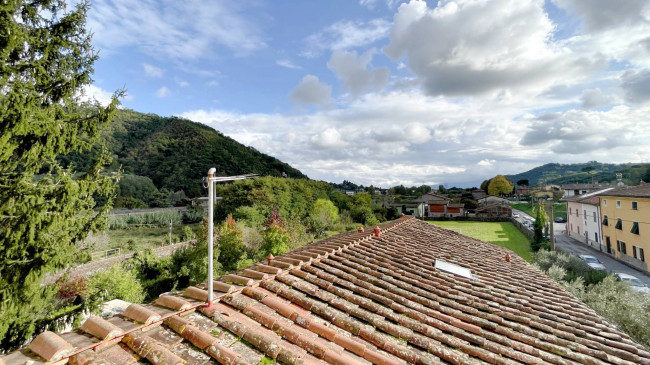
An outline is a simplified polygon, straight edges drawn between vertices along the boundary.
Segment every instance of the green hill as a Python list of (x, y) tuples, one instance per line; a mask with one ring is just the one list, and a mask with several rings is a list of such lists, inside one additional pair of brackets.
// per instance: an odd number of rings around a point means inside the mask
[(622, 173), (624, 182), (628, 185), (636, 185), (642, 180), (646, 181), (650, 180), (650, 164), (635, 163), (613, 164), (600, 163), (596, 161), (591, 161), (586, 163), (568, 164), (549, 163), (535, 168), (525, 172), (514, 175), (505, 175), (509, 180), (515, 182), (525, 179), (529, 180), (529, 186), (535, 186), (546, 183), (553, 184), (586, 183), (591, 183), (597, 181), (603, 183), (609, 182), (612, 183), (616, 181), (616, 173)]
[[(144, 114), (129, 110), (119, 110), (108, 126), (103, 129), (101, 143), (109, 149), (113, 156), (112, 169), (117, 170), (122, 167), (124, 174), (140, 175), (150, 178), (158, 189), (166, 189), (170, 191), (183, 190), (190, 198), (202, 195), (201, 179), (207, 174), (208, 168), (215, 167), (219, 176), (254, 173), (264, 176), (282, 176), (284, 172), (288, 177), (299, 178), (308, 178), (303, 173), (280, 160), (243, 145), (208, 126), (177, 117), (163, 117), (153, 114)], [(74, 163), (78, 165), (88, 164), (88, 155), (73, 154), (62, 158), (64, 164)], [(91, 153), (97, 153), (98, 147)]]

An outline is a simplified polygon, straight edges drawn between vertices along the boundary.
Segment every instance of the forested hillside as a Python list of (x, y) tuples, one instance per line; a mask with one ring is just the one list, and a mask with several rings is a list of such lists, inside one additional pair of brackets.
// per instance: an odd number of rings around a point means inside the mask
[(604, 182), (616, 182), (616, 173), (622, 173), (624, 182), (629, 185), (637, 185), (640, 180), (650, 181), (650, 164), (637, 163), (613, 164), (600, 163), (596, 161), (591, 161), (586, 163), (572, 164), (565, 164), (551, 163), (540, 166), (525, 172), (514, 175), (505, 175), (509, 180), (515, 182), (521, 180), (528, 180), (530, 186), (534, 186), (544, 183), (558, 184)]
[[(117, 171), (121, 166), (125, 175), (136, 175), (150, 178), (157, 189), (165, 189), (172, 192), (183, 190), (188, 197), (202, 196), (201, 178), (206, 175), (209, 167), (217, 167), (217, 175), (232, 175), (248, 173), (254, 173), (264, 176), (281, 176), (284, 172), (288, 177), (307, 178), (300, 171), (281, 161), (242, 144), (205, 125), (176, 117), (163, 117), (153, 114), (144, 114), (129, 110), (119, 110), (108, 126), (102, 130), (101, 141), (113, 155), (113, 169)], [(80, 166), (87, 164), (89, 160), (87, 155), (72, 154), (62, 158), (65, 163), (74, 163)], [(95, 148), (93, 153), (98, 153), (99, 148)]]

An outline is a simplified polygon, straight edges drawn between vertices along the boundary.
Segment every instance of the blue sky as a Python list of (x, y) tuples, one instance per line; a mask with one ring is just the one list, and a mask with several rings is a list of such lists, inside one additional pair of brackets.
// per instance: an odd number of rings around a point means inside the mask
[(284, 160), (313, 178), (339, 182), (343, 179), (381, 186), (423, 184), (473, 185), (498, 173), (517, 173), (547, 162), (648, 162), (650, 154), (650, 68), (650, 2), (639, 0), (548, 0), (482, 0), (400, 1), (396, 0), (280, 1), (216, 1), (92, 0), (88, 24), (101, 57), (95, 65), (94, 83), (86, 93), (102, 101), (115, 90), (125, 87), (129, 95), (121, 102), (126, 108), (168, 116), (181, 116), (211, 126), (245, 144)]

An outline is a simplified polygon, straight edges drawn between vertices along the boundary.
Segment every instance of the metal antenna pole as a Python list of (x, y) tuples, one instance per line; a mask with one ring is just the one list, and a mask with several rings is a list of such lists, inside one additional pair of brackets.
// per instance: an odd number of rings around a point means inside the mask
[(251, 174), (222, 177), (215, 177), (216, 168), (211, 168), (208, 172), (207, 182), (208, 192), (208, 281), (207, 285), (208, 293), (207, 305), (212, 305), (213, 299), (213, 264), (214, 226), (214, 219), (215, 183), (218, 182), (223, 182), (240, 180), (244, 180), (248, 178), (253, 178), (259, 176), (256, 174)]
[(212, 305), (213, 299), (213, 246), (214, 234), (213, 236), (214, 226), (213, 218), (214, 210), (214, 184), (213, 177), (216, 171), (216, 168), (211, 168), (208, 173), (208, 305)]

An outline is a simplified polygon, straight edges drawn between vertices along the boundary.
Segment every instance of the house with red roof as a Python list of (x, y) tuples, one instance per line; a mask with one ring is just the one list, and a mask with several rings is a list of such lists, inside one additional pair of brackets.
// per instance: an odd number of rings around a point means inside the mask
[(585, 305), (537, 268), (507, 249), (470, 238), (409, 216), (364, 231), (344, 233), (269, 259), (213, 281), (214, 301), (209, 303), (206, 283), (163, 295), (151, 304), (130, 304), (122, 314), (106, 318), (90, 317), (76, 330), (66, 333), (43, 332), (23, 349), (0, 357), (0, 364), (208, 364), (257, 364), (261, 361), (288, 364), (337, 364), (341, 365), (402, 364), (650, 364), (650, 352)]

